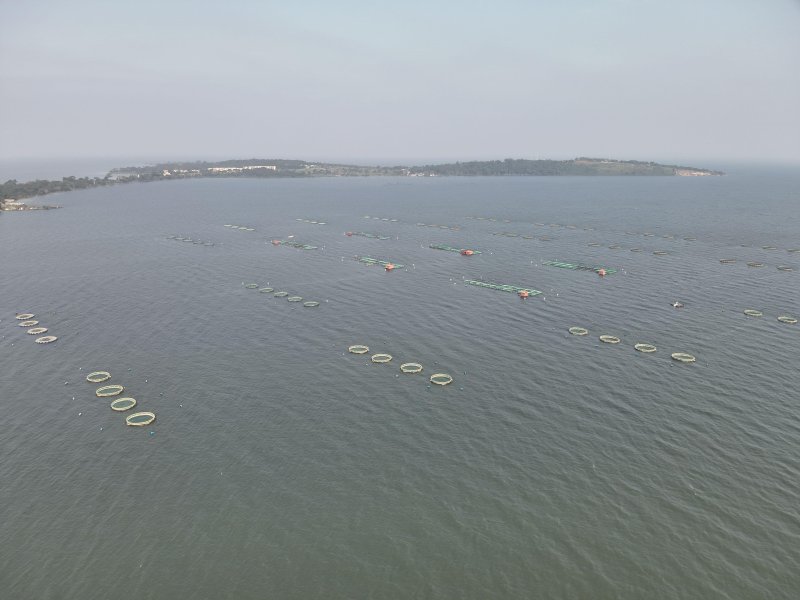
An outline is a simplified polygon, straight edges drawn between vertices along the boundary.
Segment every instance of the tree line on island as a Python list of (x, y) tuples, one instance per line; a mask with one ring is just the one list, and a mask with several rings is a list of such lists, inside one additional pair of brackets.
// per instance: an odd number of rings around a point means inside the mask
[(473, 161), (408, 167), (404, 166), (365, 166), (329, 163), (316, 163), (298, 160), (270, 159), (229, 160), (223, 161), (167, 162), (154, 165), (115, 168), (104, 177), (65, 177), (60, 180), (38, 180), (26, 182), (10, 180), (0, 184), (0, 208), (19, 200), (54, 193), (99, 187), (121, 183), (159, 181), (199, 177), (277, 177), (406, 176), (419, 177), (444, 176), (684, 176), (724, 175), (722, 172), (699, 168), (639, 161), (624, 161), (583, 157), (570, 160), (540, 160), (512, 159), (485, 161)]

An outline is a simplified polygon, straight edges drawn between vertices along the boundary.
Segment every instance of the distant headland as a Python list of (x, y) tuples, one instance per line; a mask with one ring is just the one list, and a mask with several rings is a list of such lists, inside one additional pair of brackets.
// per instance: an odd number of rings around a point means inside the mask
[(400, 177), (479, 176), (720, 176), (723, 172), (688, 166), (671, 165), (639, 161), (581, 157), (571, 160), (538, 160), (514, 159), (460, 162), (417, 166), (366, 166), (279, 159), (259, 159), (183, 162), (166, 162), (153, 165), (114, 168), (104, 177), (67, 177), (56, 181), (40, 180), (25, 182), (10, 180), (0, 184), (0, 210), (27, 210), (57, 207), (29, 206), (19, 200), (53, 193), (125, 183), (194, 178), (246, 177), (271, 178), (395, 176)]

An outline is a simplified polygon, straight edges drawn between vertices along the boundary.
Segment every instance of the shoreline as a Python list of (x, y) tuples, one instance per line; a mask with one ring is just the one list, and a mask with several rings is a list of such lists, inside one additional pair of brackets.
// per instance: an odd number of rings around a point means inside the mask
[(369, 166), (327, 163), (315, 163), (298, 160), (276, 159), (252, 159), (219, 161), (167, 162), (154, 165), (121, 167), (112, 169), (103, 177), (64, 177), (60, 180), (36, 180), (21, 183), (12, 179), (0, 184), (0, 211), (45, 210), (61, 207), (25, 205), (21, 200), (56, 193), (127, 183), (197, 178), (303, 178), (326, 177), (458, 177), (493, 176), (499, 177), (532, 176), (558, 177), (563, 176), (664, 176), (691, 177), (722, 176), (725, 172), (688, 166), (668, 165), (651, 162), (580, 157), (565, 161), (514, 159), (460, 162), (418, 166)]

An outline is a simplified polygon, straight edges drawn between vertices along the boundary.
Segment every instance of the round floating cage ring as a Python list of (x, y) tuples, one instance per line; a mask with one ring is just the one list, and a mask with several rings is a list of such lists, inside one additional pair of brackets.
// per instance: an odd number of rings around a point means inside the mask
[(274, 293), (274, 297), (276, 297), (280, 298), (289, 296), (288, 292), (283, 291), (279, 291)]
[(47, 328), (43, 327), (35, 327), (27, 330), (26, 333), (30, 335), (40, 335), (47, 332), (48, 330)]
[(116, 399), (110, 403), (111, 409), (118, 412), (123, 412), (131, 409), (136, 406), (137, 402), (134, 398), (130, 397), (125, 397), (123, 398)]
[(791, 324), (797, 324), (798, 320), (795, 318), (790, 316), (784, 315), (780, 315), (782, 316), (777, 317), (777, 320), (782, 323)]
[(668, 252), (666, 251), (654, 251), (653, 254), (657, 256), (664, 256), (668, 254)]
[(570, 327), (568, 330), (570, 334), (578, 336), (585, 336), (589, 333), (587, 329), (582, 327)]
[(14, 317), (18, 320), (27, 320), (31, 319), (35, 317), (35, 314), (29, 313), (21, 313), (23, 314), (19, 314)]
[(599, 336), (600, 341), (610, 344), (619, 344), (620, 342), (620, 338), (610, 335), (603, 335)]
[(392, 355), (385, 353), (379, 353), (372, 355), (371, 360), (374, 363), (378, 363), (382, 364), (390, 362), (393, 358)]
[(763, 312), (758, 310), (752, 309), (746, 309), (743, 311), (745, 315), (752, 317), (761, 317), (763, 316)]
[(51, 336), (46, 336), (40, 337), (35, 340), (35, 343), (40, 344), (47, 344), (56, 341), (58, 338), (55, 336), (49, 335)]
[(154, 422), (156, 418), (155, 414), (151, 412), (139, 412), (126, 416), (126, 424), (130, 426), (145, 426), (150, 424)]
[(302, 302), (302, 297), (298, 296), (289, 296), (287, 299), (288, 302)]
[(264, 288), (260, 288), (259, 291), (261, 293), (271, 293), (275, 290), (273, 288), (269, 287), (262, 287)]
[(430, 376), (430, 382), (437, 385), (444, 386), (449, 384), (453, 382), (453, 378), (451, 375), (444, 373), (437, 373)]
[(259, 287), (258, 284), (254, 283), (248, 283), (243, 286), (247, 289), (256, 289)]
[(793, 267), (788, 266), (784, 265), (780, 265), (775, 268), (780, 271), (792, 271), (794, 270)]
[(23, 327), (31, 327), (36, 325), (40, 322), (36, 320), (26, 320), (19, 323), (18, 326)]
[(90, 373), (86, 376), (86, 381), (93, 383), (100, 383), (108, 380), (111, 378), (111, 374), (106, 371), (98, 371)]
[(718, 261), (722, 264), (732, 264), (736, 263), (736, 259), (721, 259)]
[(116, 396), (120, 394), (124, 391), (124, 386), (117, 384), (113, 384), (111, 385), (103, 386), (97, 389), (95, 393), (97, 397), (105, 397)]
[(696, 358), (692, 355), (687, 353), (681, 352), (676, 352), (671, 354), (671, 358), (679, 362), (686, 363), (692, 363), (696, 361)]
[(644, 353), (653, 353), (657, 351), (657, 349), (655, 345), (644, 343), (638, 343), (634, 345), (635, 350)]
[(411, 363), (405, 363), (401, 364), (400, 368), (401, 372), (409, 374), (414, 374), (423, 372), (423, 366), (418, 363), (409, 362)]
[(317, 301), (305, 301), (307, 302), (303, 302), (303, 306), (306, 307), (318, 307), (321, 303)]
[(352, 345), (348, 347), (348, 352), (356, 354), (365, 354), (369, 352), (369, 347), (365, 345)]
[(749, 267), (761, 267), (765, 266), (764, 263), (756, 262), (748, 262), (747, 265)]

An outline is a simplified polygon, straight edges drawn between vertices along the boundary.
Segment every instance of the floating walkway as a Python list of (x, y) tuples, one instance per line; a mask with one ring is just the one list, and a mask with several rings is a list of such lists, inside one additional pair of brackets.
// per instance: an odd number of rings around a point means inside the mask
[(495, 236), (499, 236), (511, 238), (517, 238), (529, 240), (539, 239), (541, 241), (551, 241), (553, 238), (546, 236), (542, 236), (538, 238), (532, 235), (528, 234), (519, 234), (521, 233), (502, 231), (504, 232), (492, 232), (491, 235)]
[(279, 240), (275, 239), (271, 243), (276, 246), (288, 246), (300, 249), (307, 250), (315, 250), (319, 248), (317, 246), (286, 240)]
[(553, 261), (543, 261), (543, 265), (573, 270), (592, 271), (599, 274), (602, 270), (606, 274), (613, 274), (619, 272), (615, 269), (601, 266), (581, 264), (582, 263), (569, 263)]
[(364, 264), (372, 266), (377, 265), (382, 266), (388, 270), (392, 270), (398, 268), (404, 268), (405, 265), (398, 263), (394, 262), (390, 262), (366, 256), (357, 256), (356, 260)]
[(367, 219), (378, 220), (386, 222), (400, 222), (399, 220), (395, 218), (391, 218), (372, 216), (365, 215), (364, 218)]
[(424, 227), (436, 228), (441, 229), (455, 231), (461, 231), (461, 226), (453, 226), (434, 224), (416, 223), (417, 226)]
[(326, 225), (327, 223), (323, 221), (301, 218), (295, 218), (296, 221), (310, 224), (321, 225)]
[(344, 233), (346, 236), (351, 237), (355, 236), (381, 240), (387, 240), (391, 239), (390, 236), (387, 236), (379, 234), (364, 232), (353, 232), (349, 231)]
[(454, 252), (466, 256), (481, 254), (481, 251), (469, 249), (458, 248), (454, 247), (444, 244), (431, 244), (429, 247), (432, 249)]
[(197, 245), (201, 245), (205, 246), (210, 247), (215, 245), (215, 243), (210, 241), (197, 239), (193, 239), (189, 237), (185, 237), (176, 235), (168, 235), (165, 239), (170, 239), (175, 241), (188, 242)]
[(494, 283), (468, 279), (464, 279), (464, 283), (467, 285), (471, 285), (479, 287), (518, 294), (525, 293), (529, 296), (536, 296), (542, 294), (541, 291), (531, 288), (520, 287), (511, 285)]

